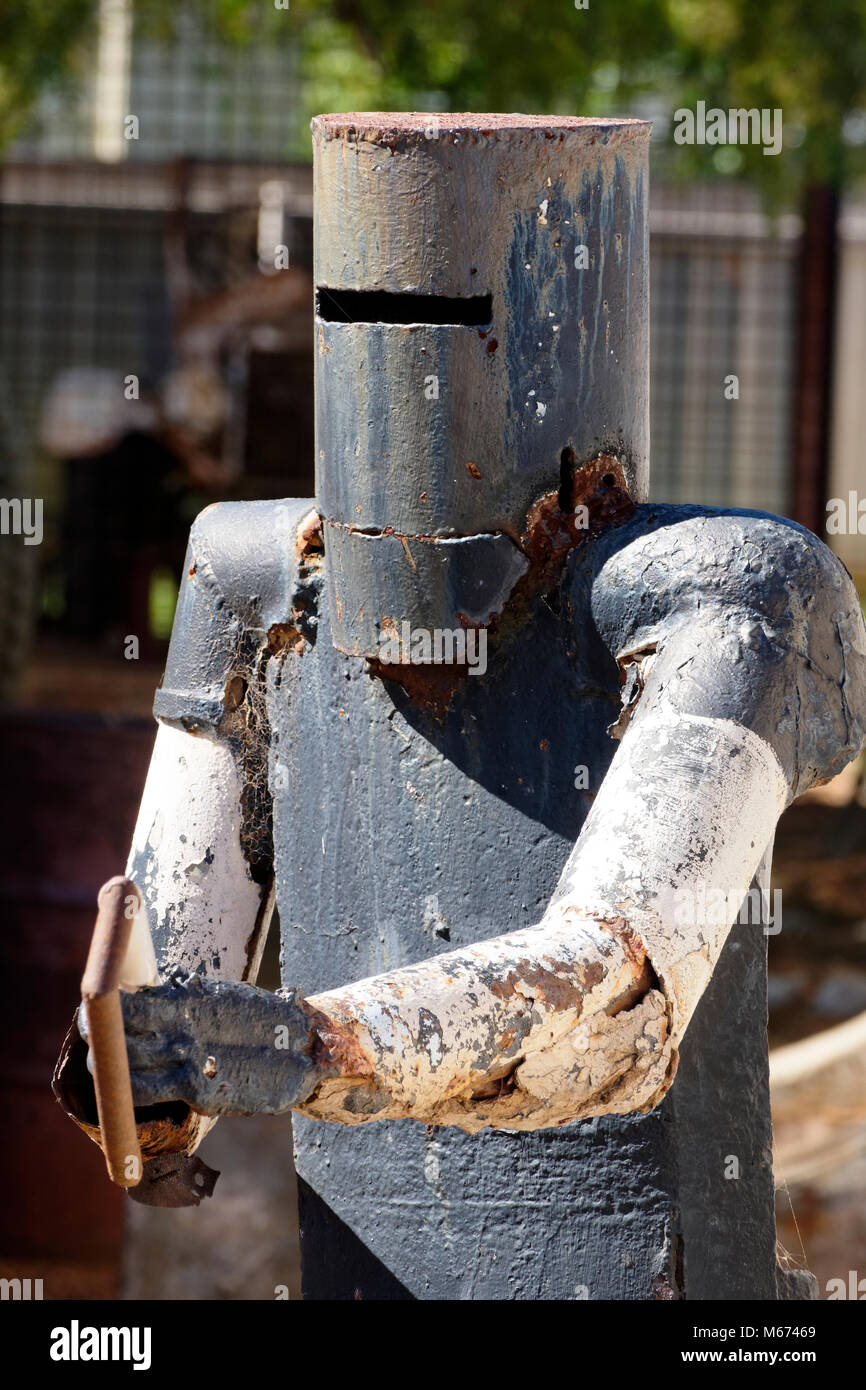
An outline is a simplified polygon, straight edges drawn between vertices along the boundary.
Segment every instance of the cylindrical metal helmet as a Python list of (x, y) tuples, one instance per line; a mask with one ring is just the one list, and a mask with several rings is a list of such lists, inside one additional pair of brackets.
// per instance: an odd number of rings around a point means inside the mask
[(564, 528), (589, 487), (645, 498), (648, 473), (648, 242), (646, 209), (649, 124), (641, 121), (511, 115), (358, 113), (320, 116), (313, 121), (315, 209), (317, 501), (323, 518), (333, 640), (342, 651), (377, 658), (384, 633), (489, 625), (501, 615), (518, 580)]

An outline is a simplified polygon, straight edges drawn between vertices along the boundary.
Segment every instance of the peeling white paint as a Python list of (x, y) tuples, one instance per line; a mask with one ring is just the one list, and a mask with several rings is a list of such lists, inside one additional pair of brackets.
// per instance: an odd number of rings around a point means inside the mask
[[(301, 1112), (345, 1123), (406, 1117), (464, 1128), (536, 1129), (594, 1115), (639, 1112), (657, 1104), (673, 1080), (677, 1047), (718, 959), (732, 923), (719, 918), (676, 921), (677, 894), (685, 888), (702, 902), (724, 889), (726, 903), (742, 903), (770, 842), (790, 790), (772, 748), (756, 735), (731, 721), (651, 709), (632, 718), (551, 903), (539, 926), (488, 940), (311, 999), (368, 1060), (370, 1072), (323, 1083)], [(353, 1104), (348, 1093), (359, 1087), (369, 1090), (370, 1106)], [(649, 985), (648, 960), (663, 989)], [(430, 1016), (437, 1025), (436, 1048), (431, 1047)]]
[(143, 905), (136, 911), (133, 921), (130, 938), (119, 981), (119, 988), (129, 991), (159, 983), (160, 977), (154, 949), (153, 940), (148, 926), (146, 912)]
[[(735, 722), (662, 709), (635, 717), (624, 736), (563, 875), (547, 916), (554, 920), (571, 912), (623, 915), (641, 939), (674, 1009), (674, 1033), (681, 1038), (716, 964), (733, 921), (712, 912), (697, 920), (682, 921), (681, 902), (686, 894), (692, 902), (743, 902), (790, 794), (787, 781), (773, 751), (763, 739)], [(658, 750), (650, 768), (639, 750), (648, 738)]]
[(246, 949), (262, 905), (262, 888), (251, 879), (241, 845), (241, 783), (236, 762), (226, 742), (163, 724), (159, 725), (126, 871), (142, 891), (149, 926), (159, 944), (162, 973), (179, 966), (193, 971), (203, 963), (208, 977), (236, 980), (254, 979), (258, 961), (248, 961)]
[[(533, 1129), (588, 1115), (646, 1108), (662, 1093), (671, 1061), (665, 1003), (658, 991), (648, 991), (640, 1001), (609, 1016), (606, 1011), (638, 988), (643, 966), (612, 930), (588, 918), (578, 921), (570, 917), (473, 945), (312, 998), (309, 1003), (332, 1018), (336, 1030), (350, 1032), (370, 1063), (370, 1075), (324, 1082), (301, 1112), (354, 1125), (373, 1118), (412, 1118), (474, 1130), (489, 1127)], [(512, 1083), (500, 1094), (489, 1094), (488, 1071), (495, 1060), (501, 1077), (512, 1071)], [(367, 1086), (376, 1102), (369, 1110), (347, 1102), (349, 1090)], [(436, 1050), (430, 1050), (430, 1015), (437, 1023)], [(591, 1020), (587, 1034), (574, 1035), (580, 1020)]]

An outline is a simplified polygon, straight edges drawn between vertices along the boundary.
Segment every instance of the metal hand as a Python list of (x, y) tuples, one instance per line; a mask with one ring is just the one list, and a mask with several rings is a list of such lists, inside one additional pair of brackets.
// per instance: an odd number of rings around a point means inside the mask
[[(311, 1095), (328, 1068), (312, 1059), (314, 1035), (310, 1014), (295, 990), (273, 994), (246, 984), (206, 980), (198, 974), (178, 971), (164, 984), (121, 996), (134, 1103), (139, 1107), (177, 1100), (206, 1115), (266, 1113), (283, 1113)], [(87, 1022), (83, 1016), (78, 1025), (86, 1040)]]

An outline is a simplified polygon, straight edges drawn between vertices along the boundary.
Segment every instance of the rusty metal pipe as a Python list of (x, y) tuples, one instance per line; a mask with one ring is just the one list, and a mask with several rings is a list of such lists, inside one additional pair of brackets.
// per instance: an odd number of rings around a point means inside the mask
[(124, 876), (116, 876), (103, 885), (98, 896), (98, 911), (85, 970), (81, 983), (81, 997), (87, 1013), (89, 1038), (99, 1123), (109, 1176), (115, 1184), (127, 1188), (136, 1186), (141, 1179), (142, 1163), (131, 1090), (119, 986), (135, 915), (142, 903), (134, 881)]
[(298, 1110), (314, 1117), (353, 1125), (375, 1119), (408, 1117), (436, 1124), (453, 1124), (470, 1133), (489, 1126), (518, 1130), (563, 1124), (581, 1114), (647, 1109), (657, 1102), (672, 1078), (673, 1055), (664, 998), (653, 986), (645, 955), (622, 919), (572, 916), (463, 948), (310, 999), (320, 1040), (335, 1071)]

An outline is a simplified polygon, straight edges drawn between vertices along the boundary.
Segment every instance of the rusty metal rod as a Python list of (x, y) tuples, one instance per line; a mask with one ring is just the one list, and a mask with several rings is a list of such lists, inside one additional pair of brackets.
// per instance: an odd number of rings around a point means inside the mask
[(102, 886), (98, 896), (98, 911), (85, 970), (81, 983), (81, 995), (87, 1011), (89, 1038), (100, 1130), (109, 1176), (115, 1184), (127, 1188), (138, 1185), (143, 1171), (133, 1103), (119, 988), (119, 981), (130, 938), (133, 920), (142, 900), (132, 879), (118, 875)]

